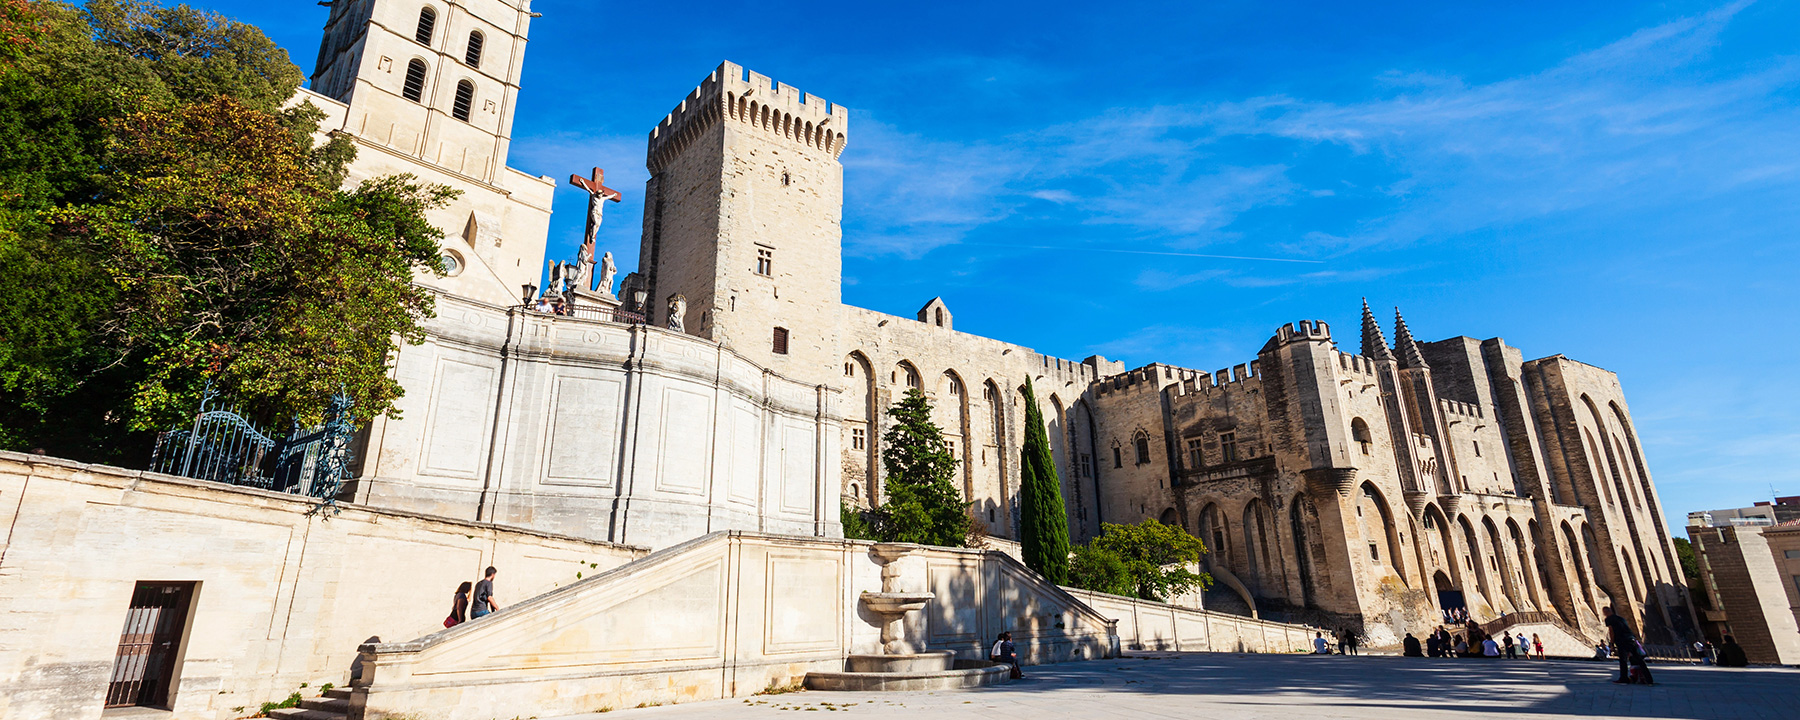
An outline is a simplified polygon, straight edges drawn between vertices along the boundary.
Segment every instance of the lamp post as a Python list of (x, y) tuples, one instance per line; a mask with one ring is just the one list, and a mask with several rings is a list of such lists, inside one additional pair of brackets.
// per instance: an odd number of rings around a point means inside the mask
[(645, 304), (647, 295), (647, 291), (643, 289), (638, 289), (633, 292), (633, 297), (638, 313), (644, 320), (647, 324), (647, 307)]
[(536, 284), (526, 283), (521, 286), (523, 294), (523, 305), (530, 306), (537, 290)]

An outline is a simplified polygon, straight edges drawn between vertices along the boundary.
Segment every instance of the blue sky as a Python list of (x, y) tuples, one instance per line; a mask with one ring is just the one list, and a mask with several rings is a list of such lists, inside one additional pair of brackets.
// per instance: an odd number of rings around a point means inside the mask
[[(1322, 318), (1352, 348), (1361, 296), (1386, 313), (1398, 305), (1420, 338), (1502, 336), (1531, 358), (1560, 353), (1619, 373), (1673, 528), (1692, 510), (1732, 507), (1800, 491), (1800, 324), (1795, 321), (1800, 241), (1800, 3), (1506, 3), (1479, 9), (1456, 3), (911, 3), (876, 9), (811, 3), (635, 3), (538, 0), (510, 164), (559, 179), (598, 164), (626, 199), (610, 209), (600, 241), (628, 271), (636, 266), (646, 132), (722, 60), (729, 59), (850, 109), (844, 230), (846, 303), (904, 315), (942, 294), (964, 329), (1072, 359), (1099, 353), (1134, 366), (1156, 361), (1204, 369), (1246, 362), (1282, 322)], [(215, 0), (201, 4), (262, 27), (309, 71), (326, 11), (311, 4)], [(551, 256), (573, 256), (583, 225), (580, 191), (561, 188), (552, 225)], [(1200, 254), (1308, 261), (1230, 260)]]

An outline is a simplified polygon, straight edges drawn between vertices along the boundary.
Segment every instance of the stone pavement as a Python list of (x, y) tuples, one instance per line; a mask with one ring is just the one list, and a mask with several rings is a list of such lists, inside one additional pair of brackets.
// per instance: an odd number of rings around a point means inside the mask
[(1382, 720), (1439, 717), (1454, 713), (1517, 716), (1648, 717), (1743, 720), (1800, 718), (1800, 671), (1785, 669), (1735, 669), (1661, 664), (1651, 667), (1660, 685), (1649, 687), (1610, 684), (1617, 664), (1569, 660), (1530, 661), (1192, 653), (1131, 653), (1129, 658), (1028, 667), (1026, 679), (995, 687), (961, 691), (864, 693), (810, 692), (705, 702), (577, 716), (583, 720), (662, 720), (728, 718), (792, 718), (791, 712), (844, 712), (863, 717), (1000, 718), (1018, 719), (1081, 718), (1120, 720), (1219, 718), (1378, 718)]

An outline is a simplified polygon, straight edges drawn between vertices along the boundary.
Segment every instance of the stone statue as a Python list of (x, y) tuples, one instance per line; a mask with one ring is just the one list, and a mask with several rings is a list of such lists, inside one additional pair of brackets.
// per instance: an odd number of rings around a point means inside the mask
[(677, 293), (669, 296), (667, 307), (667, 328), (679, 332), (684, 332), (684, 319), (686, 308), (686, 300), (682, 294)]
[(606, 295), (613, 295), (613, 281), (617, 268), (610, 252), (605, 252), (601, 259), (597, 290)]
[(595, 262), (595, 246), (591, 232), (587, 239), (579, 249), (577, 259), (574, 265), (574, 275), (572, 286), (577, 289), (588, 290), (592, 281)]

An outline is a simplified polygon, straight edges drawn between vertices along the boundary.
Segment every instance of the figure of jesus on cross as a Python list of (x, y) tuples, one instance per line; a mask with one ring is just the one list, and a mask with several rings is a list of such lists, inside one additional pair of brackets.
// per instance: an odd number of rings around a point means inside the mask
[[(570, 178), (571, 184), (588, 192), (590, 196), (584, 242), (578, 254), (578, 288), (589, 289), (594, 278), (593, 267), (595, 263), (596, 235), (602, 221), (604, 201), (620, 202), (623, 194), (604, 185), (604, 169), (594, 167), (590, 178), (585, 178), (573, 173)], [(611, 268), (600, 279), (603, 284), (602, 291), (611, 295)]]

